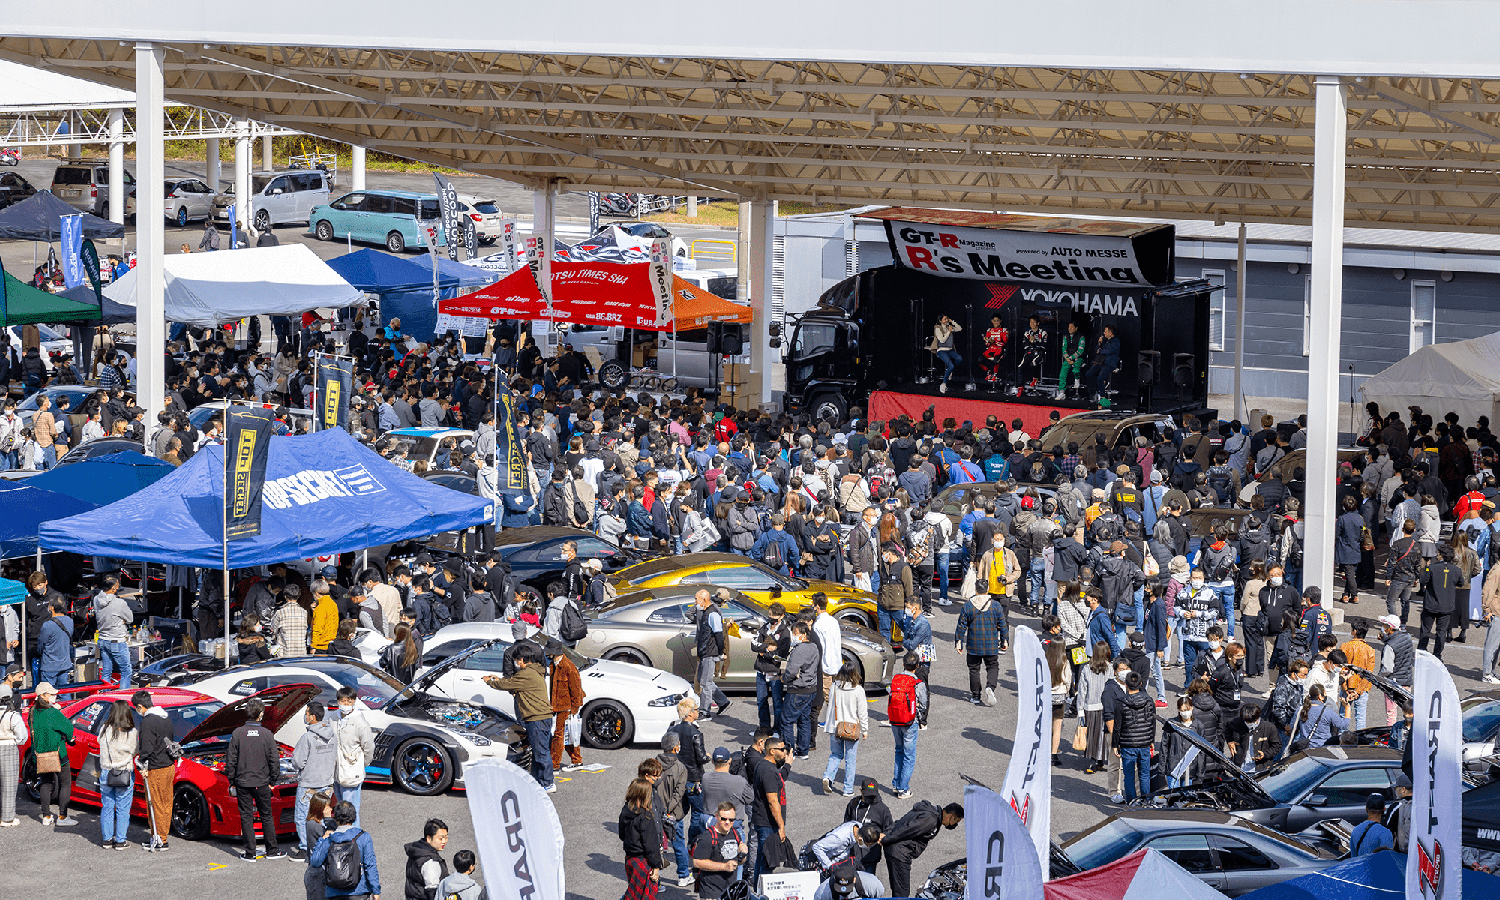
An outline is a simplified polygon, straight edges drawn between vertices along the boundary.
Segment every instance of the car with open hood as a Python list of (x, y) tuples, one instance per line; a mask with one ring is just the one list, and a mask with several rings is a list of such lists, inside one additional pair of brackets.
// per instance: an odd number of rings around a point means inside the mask
[(660, 558), (639, 563), (621, 570), (612, 578), (612, 583), (619, 594), (678, 585), (721, 586), (737, 591), (762, 604), (780, 601), (791, 614), (813, 605), (813, 594), (821, 592), (827, 596), (829, 613), (840, 620), (873, 628), (878, 626), (875, 594), (839, 583), (805, 579), (782, 574), (758, 561), (742, 555), (714, 552), (701, 552)]
[[(589, 632), (580, 643), (580, 650), (606, 659), (663, 669), (689, 680), (696, 676), (694, 593), (704, 587), (717, 599), (728, 637), (727, 673), (715, 679), (721, 690), (755, 690), (756, 680), (752, 642), (769, 618), (767, 605), (738, 590), (717, 585), (683, 584), (621, 592), (611, 603), (590, 610)], [(843, 659), (855, 663), (867, 688), (884, 688), (896, 672), (897, 656), (878, 632), (846, 618), (840, 621)]]
[[(1462, 757), (1465, 772), (1477, 775), (1500, 772), (1500, 690), (1475, 691), (1460, 702)], [(1349, 671), (1371, 681), (1373, 691), (1381, 692), (1401, 706), (1410, 709), (1414, 695), (1408, 688), (1398, 685), (1386, 676), (1373, 673), (1356, 666), (1349, 666)], [(1368, 726), (1357, 733), (1361, 745), (1391, 746), (1390, 725)]]
[[(293, 720), (301, 721), (300, 711), (319, 693), (315, 685), (293, 681), (233, 698), (230, 702), (196, 689), (164, 687), (148, 689), (156, 709), (160, 709), (172, 723), (173, 737), (184, 749), (174, 772), (172, 833), (190, 841), (211, 836), (237, 838), (242, 834), (237, 803), (224, 770), (229, 740), (234, 730), (248, 721), (247, 709), (250, 699), (259, 699), (266, 705), (262, 723), (274, 730)], [(135, 690), (66, 692), (60, 698), (60, 709), (74, 727), (74, 741), (68, 750), (68, 762), (73, 772), (72, 802), (93, 806), (101, 805), (99, 790), (99, 740), (114, 700), (130, 701)], [(283, 740), (279, 745), (281, 770), (272, 786), (272, 819), (278, 834), (294, 831), (296, 776), (291, 763), (293, 747)], [(147, 814), (147, 796), (142, 772), (137, 768), (131, 815), (144, 820)], [(28, 753), (29, 743), (20, 750), (26, 762), (21, 778), (33, 800), (39, 799), (34, 758)]]
[[(330, 707), (335, 705), (338, 688), (349, 686), (357, 692), (356, 708), (361, 710), (375, 735), (375, 754), (367, 768), (367, 783), (392, 784), (409, 793), (426, 796), (439, 794), (451, 786), (462, 786), (467, 765), (486, 758), (508, 759), (524, 767), (530, 763), (522, 725), (498, 709), (454, 699), (432, 689), (441, 674), (463, 664), (473, 650), (452, 657), (404, 685), (378, 668), (352, 658), (311, 656), (281, 659), (253, 665), (185, 675), (182, 679), (194, 689), (227, 702), (281, 684), (310, 683), (318, 688), (316, 699)], [(307, 728), (301, 717), (295, 717), (278, 729), (277, 740), (294, 745)]]
[(1401, 776), (1401, 754), (1384, 746), (1332, 745), (1310, 749), (1278, 761), (1260, 775), (1247, 774), (1221, 750), (1172, 720), (1163, 720), (1162, 726), (1189, 741), (1209, 763), (1209, 770), (1219, 772), (1218, 779), (1159, 791), (1130, 802), (1130, 807), (1180, 810), (1205, 809), (1227, 812), (1284, 833), (1298, 833), (1326, 819), (1342, 819), (1355, 824), (1365, 819), (1365, 801), (1375, 792), (1395, 801), (1395, 780)]

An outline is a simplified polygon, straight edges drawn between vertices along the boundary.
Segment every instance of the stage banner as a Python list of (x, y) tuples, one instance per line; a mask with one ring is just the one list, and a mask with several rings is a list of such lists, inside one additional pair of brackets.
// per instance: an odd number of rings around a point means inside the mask
[(61, 258), (65, 286), (70, 289), (82, 285), (84, 278), (80, 257), (82, 243), (82, 214), (60, 217), (61, 231), (60, 236)]
[(315, 396), (317, 429), (322, 430), (346, 426), (348, 420), (349, 400), (353, 379), (351, 358), (320, 358), (315, 362), (316, 374)]
[(1029, 833), (1038, 859), (1049, 859), (1051, 780), (1051, 680), (1042, 645), (1035, 632), (1025, 625), (1014, 628), (1013, 644), (1016, 670), (1018, 703), (1015, 734), (1008, 767), (1001, 794)]
[(920, 272), (955, 278), (1110, 287), (1163, 284), (1164, 270), (1171, 271), (1170, 256), (1164, 268), (1159, 261), (1148, 262), (1138, 257), (1136, 240), (1129, 236), (1114, 234), (1088, 234), (1021, 231), (889, 220), (885, 222), (888, 240), (898, 265)]
[[(433, 176), (435, 180), (441, 219), (450, 260), (458, 261), (459, 236), (463, 234), (458, 198), (456, 191), (448, 180), (441, 174), (434, 172)], [(475, 255), (469, 251), (470, 259)]]
[(529, 481), (526, 471), (526, 463), (516, 415), (514, 394), (503, 386), (497, 393), (494, 424), (496, 433), (495, 463), (499, 470), (499, 485), (501, 489), (529, 493)]
[(1462, 818), (1462, 746), (1461, 719), (1457, 689), (1443, 662), (1427, 651), (1416, 651), (1413, 697), (1415, 715), (1411, 727), (1412, 753), (1412, 789), (1409, 840), (1405, 871), (1405, 895), (1408, 900), (1461, 900)]
[(650, 245), (649, 281), (655, 302), (655, 324), (662, 327), (672, 321), (674, 313), (673, 308), (672, 259), (670, 242), (663, 239), (654, 239)]
[(964, 795), (967, 874), (966, 900), (1044, 900), (1043, 869), (1030, 835), (1010, 805), (999, 795), (984, 787), (972, 784), (966, 787)]
[(270, 439), (275, 435), (274, 410), (230, 404), (227, 409), (225, 455), (228, 471), (226, 481), (225, 535), (228, 541), (259, 536), (261, 528), (262, 501)]
[(485, 759), (465, 765), (465, 789), (483, 876), (490, 897), (523, 900), (566, 900), (563, 850), (566, 837), (551, 799), (528, 773), (512, 763), (497, 759)]

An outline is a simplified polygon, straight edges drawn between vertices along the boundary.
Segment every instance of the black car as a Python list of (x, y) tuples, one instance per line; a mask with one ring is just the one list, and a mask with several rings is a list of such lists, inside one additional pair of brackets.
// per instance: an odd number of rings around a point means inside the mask
[(500, 530), (496, 536), (497, 548), (505, 558), (515, 579), (541, 597), (546, 597), (546, 587), (550, 582), (561, 579), (566, 566), (562, 559), (562, 545), (569, 541), (577, 541), (577, 556), (579, 560), (598, 559), (602, 561), (604, 574), (608, 574), (653, 557), (637, 550), (619, 547), (588, 531), (569, 527), (540, 526)]
[(82, 462), (102, 456), (129, 451), (144, 453), (143, 442), (117, 437), (104, 437), (83, 443), (70, 450), (57, 462), (57, 466), (67, 465)]
[(1401, 773), (1402, 754), (1384, 747), (1348, 745), (1317, 747), (1289, 757), (1271, 766), (1262, 776), (1246, 774), (1220, 750), (1171, 720), (1163, 720), (1163, 726), (1186, 739), (1219, 768), (1219, 780), (1163, 790), (1131, 802), (1132, 808), (1205, 809), (1227, 812), (1285, 833), (1298, 833), (1326, 819), (1342, 819), (1355, 824), (1365, 819), (1365, 802), (1371, 793), (1380, 793), (1389, 800), (1397, 799), (1393, 783)]
[(27, 199), (36, 193), (36, 189), (23, 177), (19, 174), (14, 172), (8, 172), (0, 175), (0, 209), (4, 208)]

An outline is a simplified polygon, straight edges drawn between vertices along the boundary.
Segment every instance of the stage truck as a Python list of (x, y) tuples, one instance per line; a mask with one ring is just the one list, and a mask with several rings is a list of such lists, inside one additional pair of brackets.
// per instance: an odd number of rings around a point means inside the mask
[[(1165, 225), (914, 209), (890, 209), (861, 215), (884, 219), (895, 264), (858, 273), (824, 292), (815, 307), (795, 321), (785, 355), (788, 411), (841, 418), (854, 406), (865, 407), (868, 420), (888, 420), (904, 412), (917, 419), (931, 405), (939, 418), (981, 424), (989, 414), (1007, 423), (1020, 417), (1029, 433), (1037, 435), (1054, 409), (1065, 415), (1096, 407), (1169, 414), (1206, 411), (1211, 295), (1221, 288), (1204, 280), (1174, 281), (1174, 227)], [(945, 336), (955, 354), (939, 355)]]

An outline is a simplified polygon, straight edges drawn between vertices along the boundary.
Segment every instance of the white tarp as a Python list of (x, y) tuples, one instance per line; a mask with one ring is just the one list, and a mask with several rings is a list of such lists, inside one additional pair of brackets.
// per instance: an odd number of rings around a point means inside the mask
[(1500, 421), (1500, 332), (1465, 341), (1426, 346), (1365, 381), (1360, 389), (1365, 401), (1379, 404), (1383, 413), (1400, 412), (1405, 422), (1407, 406), (1416, 405), (1437, 421), (1448, 412), (1455, 412), (1464, 425), (1473, 425), (1482, 414), (1493, 422)]
[[(288, 244), (270, 247), (168, 255), (164, 259), (166, 289), (165, 316), (168, 321), (208, 327), (254, 315), (297, 315), (316, 308), (341, 308), (365, 301), (363, 292), (353, 287), (303, 244)], [(136, 307), (136, 269), (104, 289), (107, 297), (123, 305)]]

